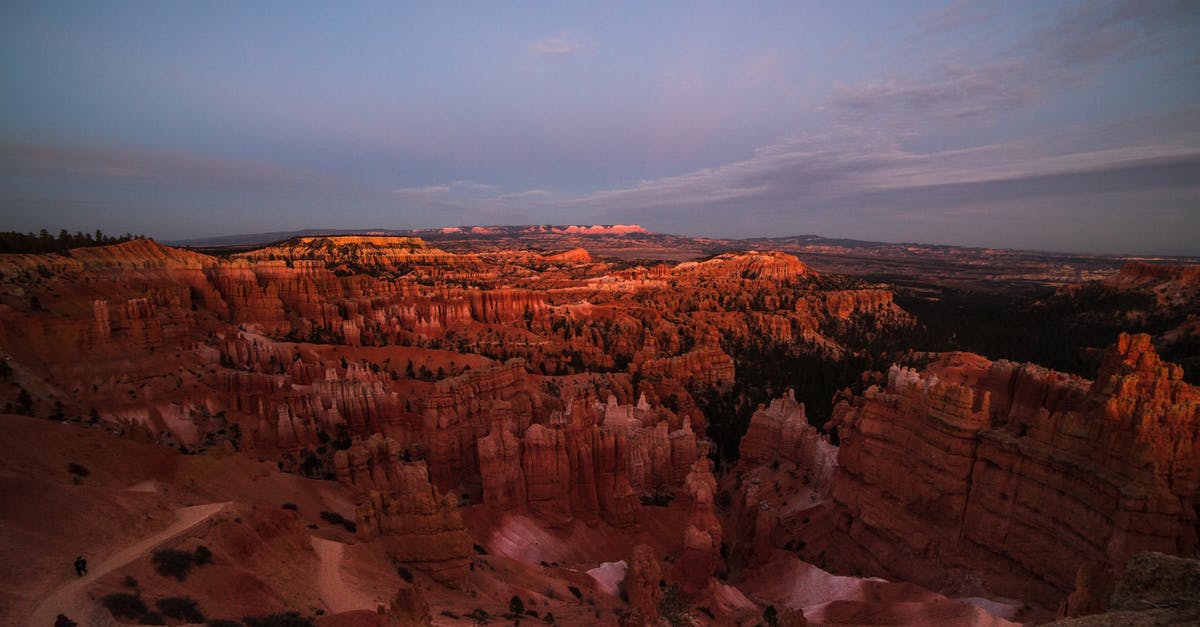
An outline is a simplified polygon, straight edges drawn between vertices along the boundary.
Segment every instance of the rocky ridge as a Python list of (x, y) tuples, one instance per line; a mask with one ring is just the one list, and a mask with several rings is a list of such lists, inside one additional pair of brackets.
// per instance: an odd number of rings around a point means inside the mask
[(833, 420), (841, 440), (830, 493), (832, 516), (838, 532), (827, 542), (810, 543), (803, 553), (814, 556), (820, 551), (830, 563), (847, 570), (875, 572), (938, 588), (952, 587), (965, 571), (986, 590), (1054, 607), (1074, 588), (1079, 571), (1100, 564), (1116, 568), (1138, 551), (1153, 550), (1188, 556), (1196, 550), (1200, 430), (1200, 391), (1181, 381), (1181, 369), (1158, 359), (1147, 336), (1124, 336), (1108, 351), (1100, 377), (1094, 383), (1033, 367), (964, 354), (948, 354), (922, 372), (893, 367), (885, 384), (838, 405)]

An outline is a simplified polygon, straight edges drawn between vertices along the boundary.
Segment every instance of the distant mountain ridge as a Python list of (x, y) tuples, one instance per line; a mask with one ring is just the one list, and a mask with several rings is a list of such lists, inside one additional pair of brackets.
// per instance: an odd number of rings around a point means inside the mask
[(174, 246), (203, 247), (248, 246), (268, 244), (298, 237), (359, 235), (370, 236), (416, 236), (428, 239), (443, 236), (465, 237), (474, 236), (515, 236), (529, 234), (604, 235), (654, 234), (637, 224), (587, 225), (541, 225), (478, 225), (454, 226), (429, 229), (306, 229), (291, 231), (281, 231), (184, 239), (165, 242)]

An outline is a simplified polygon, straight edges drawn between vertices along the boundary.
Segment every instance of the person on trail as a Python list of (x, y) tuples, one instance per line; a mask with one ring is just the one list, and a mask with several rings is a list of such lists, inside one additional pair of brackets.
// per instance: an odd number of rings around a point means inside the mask
[(77, 623), (66, 616), (62, 614), (58, 614), (55, 622), (54, 627), (77, 627)]
[(87, 573), (87, 561), (82, 556), (78, 556), (74, 563), (75, 570), (77, 575), (81, 577)]

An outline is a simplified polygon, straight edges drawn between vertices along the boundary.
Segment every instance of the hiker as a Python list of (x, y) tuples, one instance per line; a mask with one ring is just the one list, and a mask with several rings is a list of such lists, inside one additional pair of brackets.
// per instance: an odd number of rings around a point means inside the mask
[(77, 576), (83, 577), (87, 572), (87, 561), (82, 556), (78, 556), (74, 563), (74, 566)]
[(55, 622), (54, 627), (77, 627), (77, 623), (69, 618), (62, 614), (58, 614)]

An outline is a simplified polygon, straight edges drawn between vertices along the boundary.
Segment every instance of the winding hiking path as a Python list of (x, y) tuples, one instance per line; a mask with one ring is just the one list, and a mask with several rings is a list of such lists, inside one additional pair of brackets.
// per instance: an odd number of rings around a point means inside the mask
[(378, 604), (374, 600), (350, 588), (341, 576), (341, 566), (346, 545), (335, 541), (311, 536), (312, 547), (319, 560), (316, 576), (318, 595), (327, 608), (333, 614), (355, 610), (365, 609), (374, 610)]
[(99, 564), (89, 566), (89, 574), (71, 580), (56, 589), (38, 605), (25, 623), (31, 627), (52, 627), (58, 614), (64, 614), (84, 627), (106, 623), (100, 622), (106, 614), (96, 611), (98, 606), (87, 596), (86, 588), (97, 579), (136, 560), (179, 536), (196, 528), (224, 509), (230, 503), (224, 502), (182, 508), (176, 511), (176, 521), (165, 529), (149, 536), (112, 554)]

